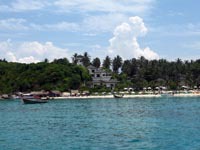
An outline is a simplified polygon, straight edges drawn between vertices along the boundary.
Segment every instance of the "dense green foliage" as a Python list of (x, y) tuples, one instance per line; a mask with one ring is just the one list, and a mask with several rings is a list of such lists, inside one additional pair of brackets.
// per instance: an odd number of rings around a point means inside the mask
[(90, 65), (90, 57), (86, 51), (83, 56), (83, 57), (82, 61), (84, 66), (86, 67)]
[(103, 60), (103, 67), (106, 69), (110, 69), (111, 63), (111, 58), (109, 56), (105, 56), (107, 57)]
[(112, 64), (113, 70), (113, 72), (118, 73), (119, 69), (122, 65), (123, 61), (122, 63), (122, 58), (121, 57), (117, 55), (113, 60)]
[(55, 90), (66, 91), (70, 89), (77, 89), (84, 85), (82, 84), (84, 83), (90, 79), (89, 73), (88, 72), (86, 68), (81, 66), (72, 64), (65, 58), (63, 59), (57, 59), (50, 63), (47, 62), (49, 61), (42, 62), (35, 64), (30, 64), (10, 63), (3, 61), (0, 62), (0, 94), (3, 93), (9, 93), (21, 91), (26, 91), (51, 90)]
[(136, 89), (141, 89), (148, 86), (152, 87), (161, 86), (165, 86), (169, 89), (175, 90), (181, 88), (181, 86), (185, 85), (190, 87), (199, 86), (200, 84), (200, 60), (192, 61), (184, 61), (184, 62), (179, 59), (175, 61), (170, 62), (166, 60), (162, 59), (158, 60), (147, 60), (143, 57), (139, 58), (141, 59), (133, 59), (124, 61), (122, 68), (122, 74), (125, 74), (127, 79), (131, 82), (130, 86), (135, 88)]
[[(89, 90), (94, 92), (97, 91), (107, 91), (111, 89), (104, 89), (106, 88), (91, 89), (87, 83), (87, 81), (91, 81), (91, 78), (89, 74), (87, 69), (83, 66), (77, 65), (73, 62), (71, 63), (65, 58), (61, 59), (56, 59), (52, 62), (50, 62), (46, 59), (42, 62), (34, 64), (25, 64), (8, 62), (5, 60), (0, 60), (0, 94), (7, 93), (30, 91), (47, 90), (53, 90), (68, 91), (71, 89), (76, 89)], [(117, 91), (126, 87), (131, 87), (136, 90), (140, 90), (144, 87), (150, 87), (154, 88), (158, 86), (164, 86), (171, 90), (175, 90), (180, 88), (184, 85), (192, 87), (196, 86), (200, 87), (200, 60), (192, 61), (181, 61), (179, 58), (175, 61), (170, 62), (164, 59), (156, 60), (148, 60), (143, 57), (136, 59), (134, 59), (122, 61), (122, 57), (118, 56), (113, 59), (112, 63), (113, 73), (113, 78), (118, 79), (119, 83), (116, 88)], [(103, 66), (105, 69), (109, 70), (111, 64), (111, 60), (108, 56), (104, 59)], [(89, 54), (85, 53), (84, 57), (88, 59), (85, 60), (85, 64), (90, 64), (90, 59)]]
[(99, 68), (101, 64), (100, 59), (99, 58), (95, 58), (94, 60), (93, 58), (92, 64), (94, 67)]

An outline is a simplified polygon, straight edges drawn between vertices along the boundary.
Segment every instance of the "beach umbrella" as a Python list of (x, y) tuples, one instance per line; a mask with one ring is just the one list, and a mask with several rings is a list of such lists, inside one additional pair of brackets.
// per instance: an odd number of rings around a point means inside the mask
[(129, 91), (132, 91), (133, 89), (134, 88), (129, 88)]

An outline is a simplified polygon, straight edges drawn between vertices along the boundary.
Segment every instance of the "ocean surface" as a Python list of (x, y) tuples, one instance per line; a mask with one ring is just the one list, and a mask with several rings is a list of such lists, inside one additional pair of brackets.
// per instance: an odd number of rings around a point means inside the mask
[(84, 99), (80, 100), (54, 100), (44, 104), (24, 104), (19, 100), (0, 101), (0, 150), (200, 150), (200, 98), (148, 98), (144, 99), (140, 98), (138, 99), (93, 99), (88, 100)]

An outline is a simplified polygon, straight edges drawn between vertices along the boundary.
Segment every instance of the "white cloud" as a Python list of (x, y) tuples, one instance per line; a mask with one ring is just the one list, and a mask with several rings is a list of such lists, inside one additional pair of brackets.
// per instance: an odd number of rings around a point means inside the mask
[(19, 18), (8, 18), (10, 19), (0, 20), (0, 30), (14, 30), (12, 31), (17, 30), (27, 30), (28, 28), (29, 27), (25, 25), (26, 21), (25, 19)]
[(9, 6), (5, 5), (0, 5), (0, 12), (6, 12), (11, 10)]
[(38, 24), (30, 24), (30, 28), (34, 29), (35, 30), (39, 30), (46, 31), (50, 30), (51, 31), (76, 31), (80, 29), (78, 28), (80, 28), (78, 24), (69, 22), (62, 21), (64, 22), (59, 22), (55, 24), (42, 24), (44, 25), (40, 24), (42, 25)]
[(45, 6), (45, 2), (43, 0), (43, 2), (39, 0), (16, 0), (15, 2), (11, 3), (11, 5), (14, 11), (21, 11), (32, 10), (36, 10), (41, 9)]
[(0, 5), (0, 12), (21, 12), (28, 11), (39, 10), (43, 9), (47, 6), (48, 6), (52, 5), (46, 0), (40, 1), (42, 0), (17, 0), (13, 1), (10, 3), (6, 5)]
[(73, 32), (78, 31), (89, 32), (87, 33), (91, 35), (91, 33), (93, 34), (97, 32), (107, 32), (112, 31), (115, 26), (123, 21), (127, 21), (127, 17), (121, 14), (106, 14), (108, 15), (90, 16), (86, 17), (82, 22), (77, 23), (64, 21), (51, 24), (42, 24), (30, 23), (26, 20), (21, 18), (9, 18), (4, 20), (0, 20), (0, 30), (5, 31), (5, 30), (18, 31), (23, 31), (27, 30), (34, 31), (66, 31)]
[(56, 11), (61, 11), (68, 12), (76, 10), (76, 11), (81, 12), (109, 12), (114, 13), (118, 12), (129, 13), (142, 13), (146, 12), (152, 8), (152, 4), (156, 1), (154, 0), (125, 0), (121, 1), (117, 0), (108, 0), (104, 1), (100, 0), (72, 0), (74, 1), (68, 0), (57, 0), (53, 1), (45, 0), (15, 0), (8, 3), (10, 4), (4, 5), (0, 5), (0, 11), (6, 11), (19, 12), (36, 10), (40, 10), (50, 7), (56, 8), (51, 10)]
[(28, 56), (30, 57), (24, 57), (19, 59), (18, 62), (23, 63), (36, 63), (41, 61), (39, 60), (38, 60), (32, 56)]
[(158, 54), (153, 51), (148, 47), (147, 47), (143, 49), (140, 46), (137, 40), (138, 37), (141, 36), (145, 36), (145, 35), (147, 32), (148, 31), (144, 24), (143, 19), (137, 16), (133, 17), (131, 17), (129, 18), (129, 22), (125, 22), (115, 28), (114, 33), (114, 37), (109, 40), (110, 43), (109, 52), (112, 55), (119, 55), (125, 59), (130, 59), (134, 57), (137, 58), (141, 56), (143, 56), (148, 59), (157, 59), (159, 58)]
[(66, 0), (57, 0), (53, 1), (45, 0), (14, 0), (4, 5), (0, 5), (0, 11), (7, 11), (22, 12), (32, 10), (39, 11), (35, 13), (37, 13), (44, 9), (50, 11), (54, 13), (60, 11), (65, 11), (73, 13), (72, 15), (78, 15), (78, 21), (74, 22), (69, 22), (68, 20), (64, 20), (60, 22), (48, 24), (50, 23), (47, 23), (42, 24), (40, 23), (29, 22), (29, 18), (23, 22), (18, 22), (17, 26), (13, 28), (14, 24), (15, 24), (16, 20), (12, 25), (8, 22), (7, 28), (15, 30), (16, 28), (22, 30), (27, 29), (39, 31), (80, 31), (92, 33), (95, 32), (112, 32), (113, 28), (122, 22), (127, 21), (127, 16), (132, 15), (142, 15), (147, 13), (152, 9), (153, 5), (156, 0), (125, 0), (121, 1), (117, 0), (108, 0), (104, 1), (100, 0), (72, 0), (74, 1)]
[(6, 55), (6, 60), (10, 62), (14, 62), (27, 63), (36, 63), (41, 61), (39, 60), (38, 60), (34, 57), (32, 56), (20, 58), (19, 57), (18, 61), (14, 53), (12, 52), (7, 52)]
[(67, 22), (66, 21), (60, 22), (53, 24), (38, 24), (30, 23), (26, 20), (21, 18), (10, 18), (6, 19), (0, 20), (0, 30), (5, 31), (7, 30), (14, 31), (36, 30), (37, 31), (76, 31), (80, 29), (79, 25), (75, 23)]
[(62, 57), (70, 58), (69, 55), (69, 53), (67, 49), (59, 48), (61, 47), (56, 47), (52, 42), (48, 42), (42, 43), (36, 41), (30, 42), (19, 43), (19, 44), (11, 42), (12, 41), (3, 41), (5, 42), (0, 42), (0, 52), (1, 50), (0, 58), (2, 59), (4, 58), (8, 60), (8, 61), (17, 62), (27, 63), (43, 61), (46, 58), (50, 60), (51, 61), (55, 59), (56, 58), (64, 58)]
[[(75, 15), (76, 14), (80, 15), (84, 18), (77, 23), (65, 21), (60, 22), (52, 24), (43, 24), (29, 23), (21, 22), (17, 22), (18, 27), (13, 28), (10, 24), (7, 26), (15, 30), (16, 28), (21, 29), (28, 28), (36, 30), (40, 30), (71, 31), (83, 30), (88, 32), (99, 31), (105, 32), (109, 31), (110, 32), (116, 25), (122, 23), (120, 22), (126, 21), (128, 15), (141, 15), (148, 12), (152, 8), (154, 3), (157, 0), (125, 0), (121, 1), (117, 0), (108, 0), (104, 1), (100, 0), (72, 0), (74, 1), (66, 0), (57, 0), (53, 1), (45, 0), (14, 0), (6, 4), (0, 6), (0, 12), (8, 11), (15, 12), (21, 12), (33, 10), (37, 11), (45, 9), (52, 12), (64, 11), (71, 12)], [(16, 20), (12, 22), (15, 24)]]
[(62, 11), (71, 11), (76, 10), (86, 12), (97, 12), (95, 11), (101, 12), (118, 13), (116, 12), (133, 13), (143, 13), (149, 10), (152, 6), (152, 3), (156, 0), (125, 0), (121, 1), (115, 0), (108, 0), (104, 1), (100, 0), (75, 0), (71, 1), (67, 0), (57, 0), (54, 4), (62, 9)]
[(11, 52), (9, 50), (6, 54), (6, 56), (7, 60), (13, 62), (17, 62), (16, 56)]

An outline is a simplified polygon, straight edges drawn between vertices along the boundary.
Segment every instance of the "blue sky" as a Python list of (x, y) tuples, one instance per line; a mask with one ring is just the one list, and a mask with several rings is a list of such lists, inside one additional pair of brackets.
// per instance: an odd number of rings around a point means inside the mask
[(9, 61), (30, 63), (41, 61), (47, 58), (50, 60), (66, 57), (70, 59), (74, 53), (82, 53), (86, 51), (94, 58), (99, 56), (102, 60), (107, 55), (112, 57), (119, 55), (126, 59), (143, 56), (149, 59), (157, 59), (162, 58), (170, 60), (175, 60), (180, 57), (182, 60), (199, 59), (200, 55), (200, 17), (199, 12), (200, 0), (121, 0), (108, 0), (104, 1), (100, 0), (37, 0), (0, 0), (0, 58), (5, 58)]

